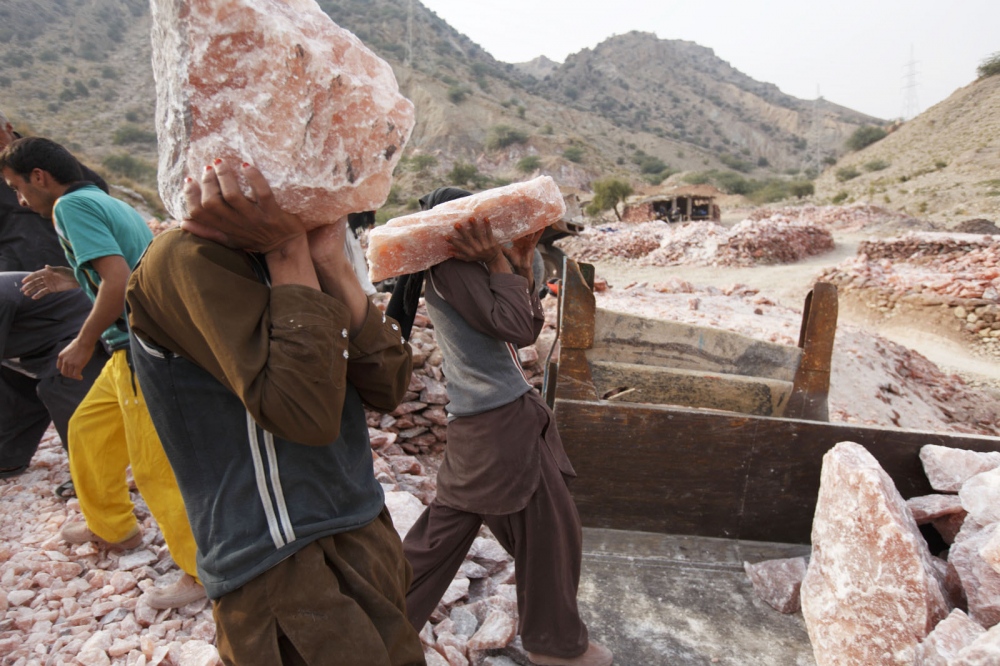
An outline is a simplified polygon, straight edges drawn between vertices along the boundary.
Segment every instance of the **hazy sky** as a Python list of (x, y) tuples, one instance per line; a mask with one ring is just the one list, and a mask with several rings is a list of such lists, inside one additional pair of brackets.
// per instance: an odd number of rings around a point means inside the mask
[(838, 0), (822, 3), (799, 0), (545, 0), (419, 0), (502, 62), (522, 62), (544, 55), (560, 63), (568, 55), (596, 45), (612, 35), (637, 30), (653, 32), (662, 39), (684, 39), (714, 49), (715, 54), (752, 78), (777, 85), (782, 91), (803, 99), (814, 99), (818, 93), (828, 100), (885, 119), (900, 117), (905, 111), (908, 63), (916, 60), (916, 97), (919, 111), (925, 110), (976, 78), (976, 68), (987, 55), (1000, 51), (1000, 0)]

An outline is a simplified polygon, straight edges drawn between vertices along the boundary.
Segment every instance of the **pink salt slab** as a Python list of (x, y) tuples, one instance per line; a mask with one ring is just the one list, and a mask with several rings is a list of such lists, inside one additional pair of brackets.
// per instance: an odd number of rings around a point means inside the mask
[(994, 534), (1000, 531), (1000, 523), (995, 523), (981, 528), (973, 521), (967, 520), (965, 525), (956, 538), (949, 551), (948, 561), (957, 570), (968, 599), (968, 612), (971, 618), (983, 626), (988, 628), (1000, 623), (1000, 575), (981, 554), (982, 549), (989, 544)]
[(906, 502), (915, 520), (918, 525), (926, 524), (942, 516), (964, 512), (960, 498), (956, 495), (935, 494), (910, 498)]
[(370, 232), (367, 255), (371, 281), (376, 282), (395, 276), (420, 271), (447, 260), (451, 255), (445, 238), (454, 232), (454, 224), (474, 218), (480, 220), (488, 217), (495, 236), (499, 242), (504, 243), (547, 227), (561, 219), (566, 209), (562, 195), (551, 177), (541, 176), (530, 181), (497, 188), (441, 204), (432, 209), (393, 219)]
[(961, 650), (954, 660), (949, 662), (947, 666), (997, 666), (1000, 662), (1000, 624), (991, 628), (979, 637), (971, 644)]
[(979, 637), (985, 633), (985, 629), (971, 619), (961, 610), (957, 609), (951, 612), (948, 617), (941, 621), (920, 645), (917, 650), (917, 657), (914, 666), (947, 666), (959, 653), (964, 648), (972, 643)]
[(980, 452), (944, 447), (936, 445), (926, 445), (921, 448), (920, 457), (925, 472), (932, 487), (939, 492), (958, 492), (966, 481), (977, 474), (1000, 467), (1000, 452)]
[(414, 106), (400, 94), (391, 67), (363, 45), (357, 37), (333, 23), (313, 0), (152, 0), (152, 46), (157, 95), (156, 123), (159, 145), (159, 181), (161, 198), (173, 218), (184, 219), (184, 177), (197, 176), (217, 157), (235, 164), (251, 162), (265, 175), (281, 208), (299, 215), (310, 228), (337, 220), (348, 213), (379, 208), (389, 194), (391, 175), (414, 124)]
[(800, 608), (800, 587), (806, 571), (806, 560), (802, 557), (794, 558), (771, 560), (753, 564), (744, 561), (744, 568), (753, 585), (755, 594), (777, 611), (788, 614), (797, 612)]
[(817, 665), (870, 664), (911, 666), (917, 645), (949, 611), (936, 576), (926, 544), (904, 500), (874, 457), (858, 444), (842, 441), (824, 456), (812, 535), (812, 553), (801, 591), (802, 610)]

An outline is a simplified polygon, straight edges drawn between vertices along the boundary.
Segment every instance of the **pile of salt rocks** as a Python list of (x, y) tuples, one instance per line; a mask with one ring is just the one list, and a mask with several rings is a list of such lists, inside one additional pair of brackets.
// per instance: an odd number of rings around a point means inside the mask
[[(811, 557), (744, 564), (757, 595), (781, 613), (802, 612), (818, 665), (865, 666), (876, 664), (907, 666), (983, 666), (1000, 664), (1000, 452), (977, 452), (930, 445), (921, 448), (920, 459), (935, 494), (903, 500), (892, 481), (871, 454), (858, 444), (843, 441), (825, 454), (812, 533)], [(931, 553), (918, 525), (931, 524), (949, 547), (936, 555)]]
[(909, 233), (900, 237), (878, 240), (874, 239), (861, 243), (856, 256), (824, 272), (820, 279), (837, 285), (843, 294), (859, 298), (888, 317), (898, 308), (909, 306), (939, 306), (949, 309), (956, 318), (963, 321), (965, 330), (1000, 351), (1000, 236), (950, 233)]
[(853, 204), (845, 206), (820, 206), (810, 205), (794, 207), (770, 208), (760, 208), (749, 213), (747, 219), (756, 221), (769, 220), (776, 222), (782, 221), (792, 223), (809, 224), (823, 228), (847, 233), (862, 231), (882, 231), (890, 229), (933, 229), (935, 225), (931, 222), (914, 218), (906, 214), (867, 204)]
[(832, 250), (834, 245), (830, 232), (815, 225), (782, 219), (751, 220), (747, 219), (729, 228), (709, 222), (693, 222), (677, 225), (670, 225), (662, 222), (616, 223), (586, 229), (579, 235), (556, 242), (568, 254), (579, 261), (622, 261), (652, 266), (695, 265), (740, 267), (767, 264), (789, 263)]

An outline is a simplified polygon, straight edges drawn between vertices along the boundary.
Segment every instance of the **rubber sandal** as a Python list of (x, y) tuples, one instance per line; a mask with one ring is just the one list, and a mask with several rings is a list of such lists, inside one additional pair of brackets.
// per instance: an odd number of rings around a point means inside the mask
[(54, 490), (54, 494), (61, 499), (69, 499), (77, 497), (76, 496), (75, 490), (72, 479), (57, 486)]

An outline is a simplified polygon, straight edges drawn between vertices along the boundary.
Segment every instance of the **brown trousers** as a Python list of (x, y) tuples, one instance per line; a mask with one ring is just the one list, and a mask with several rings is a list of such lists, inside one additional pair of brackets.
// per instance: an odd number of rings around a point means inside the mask
[(226, 666), (406, 666), (426, 664), (418, 635), (405, 616), (404, 594), (410, 579), (410, 569), (402, 555), (401, 543), (386, 509), (366, 527), (322, 538), (313, 542), (243, 586), (213, 602), (219, 651)]
[(413, 569), (413, 581), (406, 596), (407, 614), (413, 626), (419, 630), (423, 627), (457, 573), (484, 521), (507, 552), (514, 556), (520, 635), (525, 649), (539, 654), (567, 658), (581, 655), (588, 647), (588, 631), (579, 614), (576, 600), (581, 568), (582, 548), (582, 530), (578, 513), (563, 476), (547, 448), (542, 446), (540, 482), (524, 510), (508, 515), (481, 515), (462, 511), (433, 502), (418, 519), (404, 540), (404, 552)]

